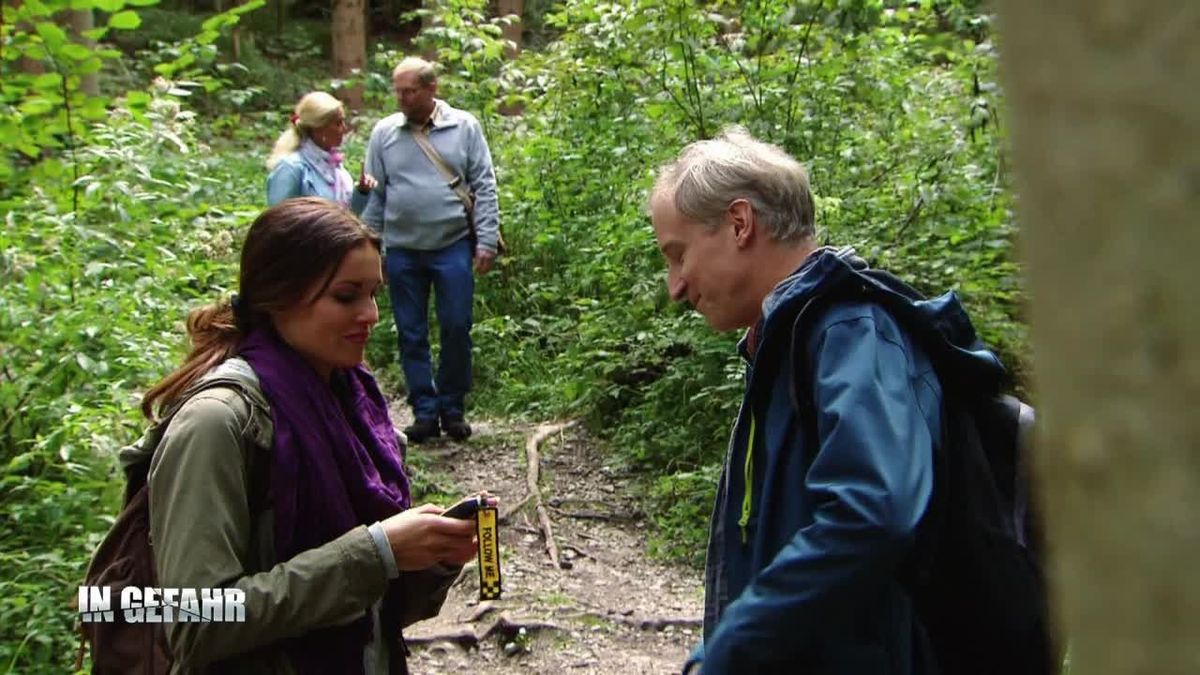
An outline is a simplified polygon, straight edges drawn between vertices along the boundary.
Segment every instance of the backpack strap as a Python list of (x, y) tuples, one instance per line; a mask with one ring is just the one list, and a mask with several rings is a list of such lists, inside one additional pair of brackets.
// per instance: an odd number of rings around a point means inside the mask
[[(1033, 427), (1035, 422), (1035, 412), (1032, 407), (1014, 397), (1007, 396), (1004, 398), (1017, 406), (1017, 460), (1014, 490), (1014, 523), (1020, 526), (1016, 531), (1017, 540), (1023, 546), (1036, 550), (1038, 543), (1029, 539), (1037, 539), (1029, 490), (1031, 469), (1029, 462), (1030, 453), (1026, 451), (1032, 444)], [(1031, 538), (1026, 533), (1035, 533)]]
[(251, 514), (261, 513), (267, 507), (270, 463), (267, 431), (258, 426), (257, 417), (263, 406), (245, 381), (235, 377), (218, 375), (201, 380), (187, 390), (166, 409), (160, 419), (154, 423), (134, 446), (145, 457), (129, 464), (125, 470), (126, 484), (123, 505), (129, 504), (141, 489), (147, 486), (150, 465), (165, 433), (175, 416), (189, 400), (201, 392), (220, 387), (230, 388), (239, 394), (250, 410), (250, 418), (242, 433), (244, 438), (251, 440), (247, 461), (250, 478), (248, 498)]

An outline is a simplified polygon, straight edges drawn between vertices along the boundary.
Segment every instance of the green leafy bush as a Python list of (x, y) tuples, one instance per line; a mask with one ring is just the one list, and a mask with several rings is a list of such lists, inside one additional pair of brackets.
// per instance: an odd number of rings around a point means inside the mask
[(720, 473), (718, 468), (712, 464), (695, 471), (685, 471), (660, 477), (653, 484), (649, 493), (656, 519), (657, 529), (650, 539), (650, 553), (664, 557), (683, 561), (698, 567), (703, 565), (707, 549), (708, 523)]
[(87, 129), (88, 144), (65, 158), (44, 160), (28, 171), (27, 191), (0, 199), (7, 223), (0, 233), (0, 281), (6, 289), (0, 308), (4, 368), (0, 374), (0, 503), (0, 529), (8, 533), (0, 544), (0, 562), (19, 573), (0, 579), (0, 659), (15, 672), (60, 671), (73, 659), (75, 640), (70, 604), (89, 556), (115, 514), (123, 479), (116, 470), (115, 450), (139, 437), (144, 423), (138, 416), (139, 392), (177, 364), (184, 346), (181, 325), (189, 305), (212, 300), (235, 279), (233, 268), (238, 231), (257, 209), (258, 198), (245, 202), (228, 185), (244, 185), (257, 192), (242, 171), (260, 173), (258, 166), (195, 157), (200, 145), (193, 132), (193, 116), (164, 88), (131, 94), (113, 106), (105, 124)]

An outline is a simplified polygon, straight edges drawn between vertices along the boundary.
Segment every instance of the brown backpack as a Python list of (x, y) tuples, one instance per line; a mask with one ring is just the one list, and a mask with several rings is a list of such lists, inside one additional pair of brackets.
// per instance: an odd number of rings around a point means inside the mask
[[(219, 377), (203, 380), (180, 397), (143, 439), (143, 443), (152, 445), (150, 456), (126, 468), (126, 486), (122, 510), (91, 559), (83, 585), (111, 587), (111, 598), (118, 598), (125, 587), (158, 587), (158, 581), (150, 539), (150, 524), (148, 475), (152, 456), (175, 413), (196, 393), (217, 386), (231, 386), (238, 391), (252, 408), (256, 407), (243, 382), (232, 378)], [(166, 675), (170, 671), (173, 661), (162, 623), (128, 623), (114, 601), (112, 622), (80, 622), (82, 638), (76, 661), (76, 671), (82, 670), (85, 649), (91, 647), (93, 675)], [(266, 503), (266, 472), (270, 462), (258, 460), (253, 451), (250, 455), (252, 493), (250, 497), (251, 513), (261, 513)]]
[[(91, 560), (84, 583), (89, 586), (107, 586), (113, 588), (113, 597), (119, 597), (122, 589), (128, 586), (153, 587), (158, 586), (149, 534), (149, 497), (146, 482), (148, 462), (134, 468), (130, 473), (140, 473), (141, 484), (130, 497), (129, 490), (135, 487), (132, 477), (127, 487), (127, 497), (122, 510)], [(81, 623), (80, 629), (93, 656), (92, 673), (96, 675), (118, 674), (165, 675), (170, 671), (172, 661), (161, 623), (125, 623), (123, 613), (117, 610), (111, 622)], [(81, 644), (75, 670), (81, 669), (85, 645)]]

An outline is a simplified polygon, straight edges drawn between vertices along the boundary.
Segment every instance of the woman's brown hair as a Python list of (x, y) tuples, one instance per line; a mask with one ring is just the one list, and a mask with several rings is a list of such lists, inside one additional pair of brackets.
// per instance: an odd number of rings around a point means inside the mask
[(284, 310), (308, 298), (316, 300), (329, 284), (346, 254), (364, 244), (380, 249), (380, 239), (349, 211), (331, 201), (313, 197), (286, 200), (266, 210), (255, 219), (248, 232), (241, 254), (238, 293), (232, 298), (190, 310), (186, 324), (191, 350), (182, 365), (148, 390), (143, 399), (141, 409), (146, 418), (154, 420), (200, 377), (225, 360), (236, 355), (243, 338), (253, 329), (271, 327), (271, 311)]

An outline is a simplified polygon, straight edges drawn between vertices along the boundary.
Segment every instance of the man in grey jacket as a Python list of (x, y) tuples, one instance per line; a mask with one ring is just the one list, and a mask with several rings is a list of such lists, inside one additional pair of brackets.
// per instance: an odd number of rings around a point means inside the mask
[[(399, 335), (401, 359), (415, 422), (404, 430), (410, 440), (418, 443), (440, 435), (442, 430), (458, 441), (468, 438), (472, 431), (463, 414), (472, 371), (471, 337), (474, 272), (485, 274), (493, 267), (499, 236), (499, 216), (491, 155), (477, 118), (438, 99), (434, 65), (410, 56), (397, 65), (392, 76), (400, 111), (375, 124), (368, 146), (365, 172), (379, 180), (361, 217), (369, 226), (383, 234), (390, 298)], [(428, 333), (428, 304), (431, 284), (435, 295), (441, 347), (437, 373), (433, 372)]]

